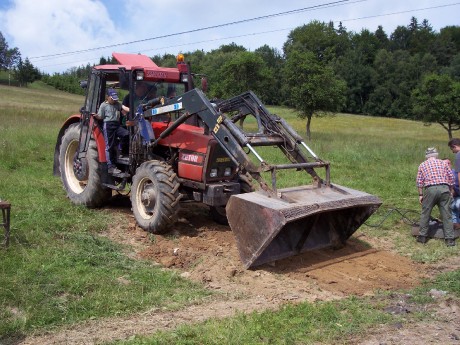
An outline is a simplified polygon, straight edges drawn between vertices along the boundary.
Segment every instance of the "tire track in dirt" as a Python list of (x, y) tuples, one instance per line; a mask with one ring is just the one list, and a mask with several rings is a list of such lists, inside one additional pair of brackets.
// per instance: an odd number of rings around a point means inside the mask
[(105, 342), (124, 339), (128, 339), (136, 335), (148, 335), (156, 332), (160, 330), (167, 330), (175, 328), (179, 325), (195, 323), (204, 321), (210, 318), (221, 318), (230, 317), (238, 313), (249, 313), (255, 310), (259, 310), (262, 305), (264, 310), (277, 308), (275, 304), (269, 303), (262, 297), (253, 297), (253, 298), (235, 301), (213, 301), (204, 304), (191, 306), (185, 308), (179, 311), (168, 312), (153, 310), (142, 313), (120, 318), (109, 318), (89, 321), (63, 329), (57, 332), (29, 337), (17, 344), (26, 345), (39, 345), (64, 344), (68, 345), (99, 344)]

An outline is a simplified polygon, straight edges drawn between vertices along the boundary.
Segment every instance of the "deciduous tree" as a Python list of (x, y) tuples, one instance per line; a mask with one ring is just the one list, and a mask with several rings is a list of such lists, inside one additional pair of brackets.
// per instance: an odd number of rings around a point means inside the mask
[(289, 55), (286, 62), (285, 69), (286, 82), (289, 88), (290, 94), (288, 95), (289, 105), (299, 111), (299, 118), (307, 119), (306, 128), (307, 139), (311, 139), (311, 122), (314, 114), (318, 115), (338, 112), (343, 108), (345, 101), (345, 94), (346, 84), (335, 75), (333, 69), (319, 61), (316, 54), (312, 52), (304, 52), (293, 50)]
[(268, 71), (268, 73), (264, 75), (270, 79), (266, 81), (263, 97), (264, 101), (268, 104), (274, 105), (278, 105), (282, 103), (283, 99), (280, 90), (282, 90), (282, 78), (280, 77), (282, 74), (282, 68), (284, 64), (284, 60), (280, 51), (279, 52), (276, 48), (272, 48), (267, 45), (265, 45), (255, 50), (255, 54), (259, 55), (263, 60)]
[(224, 64), (222, 66), (220, 70), (221, 79), (218, 84), (218, 92), (222, 97), (227, 98), (241, 93), (250, 90), (254, 91), (257, 94), (264, 100), (267, 87), (271, 80), (270, 72), (261, 56), (251, 52), (238, 52), (236, 55)]
[(448, 133), (449, 140), (451, 139), (453, 131), (460, 129), (460, 82), (456, 82), (449, 75), (443, 75), (431, 74), (425, 76), (420, 86), (414, 90), (412, 94), (413, 108), (416, 119), (421, 120), (427, 124), (436, 123), (440, 124)]
[[(321, 61), (328, 62), (332, 61), (337, 55), (339, 37), (333, 26), (320, 21), (313, 21), (308, 24), (297, 28), (291, 31), (286, 42), (283, 47), (285, 55), (288, 56), (291, 51), (308, 51), (314, 53), (316, 58)], [(340, 50), (342, 49), (342, 45), (340, 45)]]

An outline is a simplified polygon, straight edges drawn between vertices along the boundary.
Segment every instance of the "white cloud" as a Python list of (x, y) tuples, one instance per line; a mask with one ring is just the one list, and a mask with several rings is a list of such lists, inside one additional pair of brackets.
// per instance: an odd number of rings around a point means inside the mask
[[(434, 2), (429, 0), (350, 0), (339, 6), (335, 5), (323, 8), (231, 25), (226, 24), (308, 7), (334, 3), (330, 0), (291, 0), (287, 2), (276, 0), (229, 0), (222, 2), (206, 0), (45, 0), (40, 2), (35, 0), (11, 0), (9, 4), (0, 6), (0, 29), (11, 47), (18, 47), (23, 57), (34, 57), (53, 54), (58, 56), (31, 60), (40, 70), (51, 73), (65, 71), (68, 67), (97, 63), (101, 56), (110, 56), (112, 51), (142, 53), (149, 55), (193, 51), (197, 49), (211, 50), (232, 42), (253, 50), (265, 44), (275, 48), (281, 49), (291, 29), (308, 23), (312, 20), (342, 22), (348, 31), (360, 32), (363, 27), (374, 32), (381, 24), (389, 36), (398, 25), (407, 26), (414, 15), (420, 22), (426, 18), (436, 31), (447, 25), (459, 25), (458, 12), (459, 6), (440, 6), (456, 3), (448, 0)], [(139, 40), (143, 42), (95, 50), (90, 48), (109, 46)], [(70, 55), (58, 54), (80, 50), (90, 50), (89, 52)], [(223, 27), (197, 31), (193, 30), (219, 25)], [(179, 36), (172, 34), (193, 31)], [(169, 36), (161, 39), (149, 39), (160, 36)]]
[[(49, 0), (40, 2), (33, 0), (16, 0), (11, 8), (4, 12), (1, 31), (6, 33), (7, 37), (13, 37), (9, 47), (18, 47), (23, 57), (38, 57), (63, 52), (73, 51), (96, 47), (113, 42), (113, 37), (117, 36), (114, 25), (105, 7), (100, 1), (82, 0)], [(66, 61), (75, 60), (75, 58), (63, 57), (58, 61), (54, 60), (51, 64), (59, 64)], [(45, 64), (47, 58), (41, 59), (32, 59), (33, 64)]]

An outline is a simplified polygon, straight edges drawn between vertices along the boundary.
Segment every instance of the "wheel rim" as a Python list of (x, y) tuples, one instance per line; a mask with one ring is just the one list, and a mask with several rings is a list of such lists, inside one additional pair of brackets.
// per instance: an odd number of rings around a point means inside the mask
[(69, 187), (74, 193), (79, 194), (83, 192), (87, 184), (87, 180), (80, 181), (75, 174), (74, 169), (78, 167), (75, 165), (79, 163), (75, 161), (75, 156), (77, 152), (79, 144), (77, 140), (73, 140), (67, 147), (65, 154), (65, 164), (64, 169), (65, 177)]
[(148, 178), (142, 178), (139, 183), (136, 194), (136, 205), (139, 212), (142, 218), (147, 219), (151, 219), (153, 216), (156, 204), (156, 195), (154, 183)]

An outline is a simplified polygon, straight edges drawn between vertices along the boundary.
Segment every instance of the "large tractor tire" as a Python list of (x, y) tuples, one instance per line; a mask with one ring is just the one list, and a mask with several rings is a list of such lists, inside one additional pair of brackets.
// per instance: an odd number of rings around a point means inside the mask
[(163, 162), (155, 160), (151, 160), (140, 165), (137, 169), (132, 181), (131, 192), (131, 200), (133, 212), (136, 220), (139, 226), (146, 231), (156, 234), (164, 233), (168, 231), (170, 226), (174, 224), (177, 219), (181, 195), (179, 191), (180, 184), (176, 174), (173, 170), (171, 166)]
[[(223, 225), (228, 225), (228, 220), (227, 218), (225, 206), (211, 206), (210, 209), (210, 215), (213, 220), (217, 223)], [(254, 192), (255, 190), (251, 182), (253, 180), (244, 175), (240, 175), (239, 177), (240, 189), (240, 193), (245, 193)]]
[(61, 178), (64, 187), (70, 200), (75, 204), (90, 207), (99, 207), (105, 204), (111, 196), (111, 190), (102, 185), (102, 165), (98, 159), (97, 147), (95, 141), (91, 139), (85, 159), (77, 159), (77, 153), (79, 145), (80, 129), (80, 124), (76, 123), (69, 126), (62, 138), (59, 155), (59, 159)]

